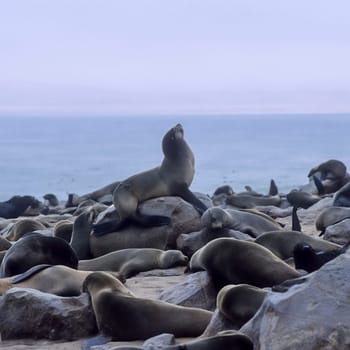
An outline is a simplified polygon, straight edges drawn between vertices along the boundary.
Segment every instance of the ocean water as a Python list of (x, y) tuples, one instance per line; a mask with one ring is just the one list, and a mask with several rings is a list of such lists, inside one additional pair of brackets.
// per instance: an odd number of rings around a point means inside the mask
[(0, 176), (0, 200), (6, 200), (14, 195), (31, 194), (41, 199), (45, 193), (55, 193), (59, 199), (65, 200), (70, 192), (84, 194), (115, 181), (159, 165), (162, 159), (161, 141), (164, 134), (177, 123), (181, 123), (185, 131), (185, 137), (195, 154), (196, 168), (194, 180), (191, 186), (191, 190), (211, 194), (219, 185), (228, 184), (236, 191), (244, 190), (244, 185), (250, 185), (256, 190), (264, 193), (268, 191), (270, 178), (275, 180), (281, 192), (286, 192), (300, 185), (307, 183), (307, 172), (314, 166), (331, 158), (341, 160), (350, 168), (350, 115), (267, 115), (243, 116), (204, 116), (152, 117), (148, 116), (130, 117), (28, 117), (1, 117), (0, 142), (1, 171)]

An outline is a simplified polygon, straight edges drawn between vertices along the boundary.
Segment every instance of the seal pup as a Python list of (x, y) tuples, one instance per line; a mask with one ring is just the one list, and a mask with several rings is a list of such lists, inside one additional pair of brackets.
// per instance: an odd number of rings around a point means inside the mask
[(152, 169), (132, 176), (121, 182), (116, 188), (113, 193), (113, 203), (119, 216), (119, 220), (110, 222), (98, 223), (94, 224), (94, 235), (102, 235), (119, 229), (130, 221), (142, 226), (149, 226), (166, 225), (170, 224), (170, 218), (162, 216), (148, 215), (141, 215), (138, 209), (139, 204), (144, 201), (151, 198), (165, 196), (179, 196), (194, 206), (201, 215), (207, 208), (189, 189), (194, 176), (194, 154), (184, 138), (184, 131), (181, 124), (178, 124), (166, 133), (162, 141), (162, 146), (164, 158), (160, 166)]
[(134, 297), (125, 286), (117, 279), (103, 272), (96, 272), (89, 275), (83, 283), (82, 290), (90, 295), (92, 305), (95, 315), (99, 331), (106, 337), (112, 338), (112, 340), (121, 341), (144, 340), (156, 335), (163, 333), (170, 333), (177, 337), (197, 337), (204, 331), (210, 320), (212, 312), (196, 308), (179, 306), (161, 301)]
[(187, 234), (181, 234), (177, 239), (176, 243), (178, 248), (188, 256), (191, 257), (194, 253), (196, 251), (202, 247), (211, 240), (222, 237), (229, 237), (246, 240), (253, 239), (248, 235), (239, 231), (232, 230), (233, 223), (231, 215), (225, 210), (219, 207), (212, 207), (205, 211), (201, 218), (201, 226), (203, 227), (201, 231), (194, 232)]
[(66, 241), (57, 237), (48, 237), (38, 233), (31, 233), (24, 236), (16, 242), (7, 250), (0, 267), (0, 277), (7, 277), (19, 274), (36, 265), (43, 264), (47, 264), (54, 265), (59, 264), (68, 266), (76, 269), (78, 265), (78, 259), (74, 251)]
[(226, 211), (231, 217), (232, 226), (230, 227), (233, 229), (247, 234), (254, 238), (265, 232), (271, 231), (282, 230), (281, 225), (274, 220), (269, 216), (258, 211), (253, 209), (243, 209), (239, 210), (233, 209), (221, 209)]
[(274, 254), (280, 258), (284, 260), (288, 259), (293, 257), (293, 251), (295, 246), (299, 243), (306, 243), (312, 246), (317, 250), (328, 251), (334, 251), (338, 250), (341, 246), (337, 244), (321, 239), (312, 236), (298, 231), (271, 231), (263, 234), (256, 238), (254, 242), (258, 244), (263, 246), (268, 249)]
[(242, 284), (234, 285), (230, 284), (222, 288), (217, 295), (217, 307), (222, 314), (231, 321), (234, 326), (239, 329), (254, 316), (262, 304), (269, 292), (263, 289), (247, 284)]
[(191, 271), (206, 270), (211, 277), (216, 286), (220, 288), (228, 284), (250, 284), (259, 288), (269, 287), (279, 284), (286, 280), (298, 277), (300, 277), (300, 273), (291, 267), (266, 248), (254, 242), (238, 240), (233, 238), (218, 238), (208, 243), (194, 254), (190, 261), (190, 267)]
[(36, 209), (40, 208), (40, 203), (37, 199), (32, 196), (24, 195), (26, 196), (13, 196), (8, 200), (4, 202), (0, 202), (0, 217), (7, 219), (16, 218), (24, 214), (27, 209), (30, 208)]
[(145, 248), (130, 248), (112, 252), (96, 258), (87, 260), (80, 260), (78, 264), (78, 270), (101, 271), (118, 271), (123, 278), (128, 278), (140, 272), (147, 271), (154, 269), (167, 269), (176, 266), (187, 265), (188, 259), (183, 253), (178, 250), (170, 250), (164, 251), (159, 249)]
[[(83, 282), (88, 275), (92, 273), (92, 271), (79, 271), (63, 265), (56, 265), (43, 264), (34, 266), (25, 272), (21, 274), (10, 277), (0, 278), (0, 295), (2, 295), (9, 289), (15, 287), (36, 289), (43, 292), (63, 296), (75, 296), (80, 295)], [(113, 276), (120, 279), (119, 273), (113, 273)]]

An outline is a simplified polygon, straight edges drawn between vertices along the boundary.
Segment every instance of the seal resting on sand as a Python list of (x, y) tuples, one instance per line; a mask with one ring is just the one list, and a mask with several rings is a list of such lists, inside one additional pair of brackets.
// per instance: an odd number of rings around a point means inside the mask
[(98, 222), (94, 225), (94, 235), (98, 236), (118, 230), (129, 221), (145, 227), (152, 226), (166, 225), (170, 223), (170, 219), (164, 216), (150, 215), (142, 215), (138, 210), (139, 204), (147, 199), (164, 196), (179, 196), (193, 205), (201, 215), (207, 208), (189, 189), (194, 176), (194, 156), (192, 151), (184, 138), (184, 131), (182, 125), (178, 124), (167, 132), (163, 138), (162, 145), (164, 158), (160, 166), (152, 169), (132, 176), (121, 182), (116, 188), (113, 193), (113, 203), (119, 217), (116, 221)]
[(158, 300), (145, 299), (136, 297), (117, 279), (103, 272), (96, 272), (89, 275), (85, 280), (83, 284), (82, 290), (90, 295), (93, 308), (96, 318), (98, 328), (103, 336), (110, 337), (114, 340), (121, 341), (144, 340), (156, 335), (163, 333), (170, 333), (177, 337), (197, 337), (204, 331), (212, 316), (212, 312), (196, 308), (179, 306)]

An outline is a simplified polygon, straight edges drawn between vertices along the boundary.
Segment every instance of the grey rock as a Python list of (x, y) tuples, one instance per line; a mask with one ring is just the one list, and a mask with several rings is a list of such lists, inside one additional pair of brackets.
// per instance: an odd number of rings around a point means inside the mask
[(164, 346), (174, 345), (175, 343), (175, 338), (173, 334), (164, 333), (154, 337), (148, 339), (143, 343), (142, 348), (142, 349), (147, 350), (159, 350), (164, 348)]
[(16, 288), (12, 288), (1, 298), (0, 305), (0, 329), (2, 340), (21, 338), (27, 338), (57, 340), (67, 340), (71, 341), (85, 337), (89, 337), (97, 332), (97, 328), (94, 314), (87, 294), (83, 294), (77, 297), (60, 297), (32, 289)]
[(214, 312), (212, 317), (207, 327), (201, 336), (202, 337), (210, 337), (215, 335), (218, 333), (223, 331), (236, 329), (236, 328), (233, 323), (220, 312), (217, 308)]
[(253, 339), (256, 350), (292, 350), (296, 349), (313, 350), (350, 349), (350, 324), (349, 320), (350, 308), (349, 298), (350, 292), (350, 255), (349, 251), (326, 264), (319, 270), (305, 277), (306, 281), (302, 284), (292, 286), (286, 293), (272, 293), (267, 297), (254, 317), (242, 327), (241, 331)]
[[(197, 231), (201, 228), (200, 220), (200, 216), (193, 206), (179, 197), (169, 196), (167, 197), (161, 197), (148, 200), (142, 203), (139, 208), (142, 214), (155, 215), (159, 215), (171, 217), (171, 224), (155, 227), (146, 228), (134, 225), (129, 226), (116, 232), (109, 233), (99, 237), (92, 235), (90, 238), (90, 244), (92, 255), (96, 257), (112, 251), (128, 248), (154, 248), (166, 250), (167, 249), (176, 249), (176, 239), (182, 233), (187, 233)], [(109, 213), (109, 218), (114, 217)], [(99, 217), (103, 217), (102, 212)]]
[(212, 311), (215, 309), (216, 303), (216, 298), (217, 292), (211, 281), (206, 271), (202, 271), (196, 273), (190, 274), (183, 282), (178, 284), (174, 287), (165, 290), (160, 294), (159, 299), (168, 302), (178, 305), (193, 307), (196, 307)]
[(328, 226), (325, 231), (323, 238), (326, 240), (342, 245), (346, 244), (350, 239), (350, 219), (344, 219), (338, 223)]

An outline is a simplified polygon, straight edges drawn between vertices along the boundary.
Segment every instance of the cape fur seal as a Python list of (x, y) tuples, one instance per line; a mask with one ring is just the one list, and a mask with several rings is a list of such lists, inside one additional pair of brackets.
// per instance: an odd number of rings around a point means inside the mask
[(29, 208), (40, 209), (41, 203), (37, 199), (32, 196), (24, 195), (26, 196), (13, 196), (8, 200), (0, 203), (0, 217), (7, 219), (16, 218), (24, 214), (25, 211)]
[(336, 193), (335, 193), (333, 201), (333, 206), (344, 207), (350, 207), (350, 182), (341, 187)]
[(169, 217), (150, 215), (141, 215), (138, 209), (138, 205), (145, 200), (156, 197), (167, 196), (179, 196), (193, 205), (201, 215), (207, 208), (189, 189), (194, 176), (194, 154), (184, 138), (184, 131), (181, 124), (178, 124), (167, 132), (163, 138), (162, 145), (164, 158), (160, 166), (152, 169), (132, 176), (121, 182), (116, 188), (113, 193), (113, 203), (119, 216), (118, 220), (114, 221), (94, 224), (94, 235), (102, 235), (119, 229), (128, 222), (134, 222), (142, 226), (149, 226), (166, 225), (170, 223)]
[(210, 320), (212, 312), (196, 308), (184, 307), (160, 301), (134, 297), (122, 283), (117, 279), (103, 272), (96, 272), (89, 275), (85, 280), (83, 284), (83, 291), (88, 293), (90, 296), (98, 327), (103, 336), (111, 337), (114, 340), (121, 341), (144, 340), (156, 335), (163, 333), (170, 333), (177, 337), (197, 337), (204, 331)]
[(230, 320), (237, 329), (239, 329), (253, 317), (262, 304), (269, 291), (250, 285), (246, 284), (231, 285), (231, 284), (222, 288), (217, 295), (217, 307), (222, 314)]
[(316, 219), (315, 225), (317, 230), (321, 231), (320, 236), (322, 235), (327, 227), (333, 225), (342, 221), (346, 219), (350, 218), (350, 208), (346, 207), (329, 207), (321, 211), (321, 212)]
[(158, 268), (163, 269), (167, 269), (176, 266), (183, 265), (187, 265), (188, 258), (178, 250), (169, 250), (165, 251), (157, 249), (147, 248), (130, 248), (112, 252), (96, 258), (87, 260), (80, 260), (78, 266), (78, 270), (103, 271), (118, 271), (123, 278), (128, 278), (140, 272)]
[(217, 286), (221, 287), (228, 284), (242, 284), (240, 283), (250, 284), (260, 288), (273, 286), (281, 283), (286, 280), (298, 277), (300, 277), (300, 273), (291, 267), (266, 248), (256, 243), (249, 241), (243, 241), (232, 238), (218, 238), (208, 243), (194, 254), (190, 261), (190, 269), (194, 271), (203, 269), (207, 271)]
[(326, 263), (332, 260), (341, 254), (345, 253), (349, 247), (350, 241), (342, 247), (336, 250), (328, 251), (317, 251), (309, 244), (301, 242), (295, 245), (293, 252), (295, 265), (295, 269), (301, 269), (306, 271), (310, 273), (318, 269)]
[(304, 233), (297, 231), (273, 231), (271, 232), (267, 232), (261, 235), (255, 239), (255, 243), (263, 246), (268, 249), (277, 256), (282, 259), (285, 260), (293, 257), (293, 251), (295, 246), (299, 243), (306, 243), (312, 245), (316, 250), (329, 251), (334, 251), (339, 250), (340, 246), (334, 243), (326, 241), (322, 239), (316, 238)]
[(59, 264), (68, 266), (76, 269), (78, 265), (78, 259), (74, 251), (69, 244), (69, 243), (62, 239), (57, 237), (50, 237), (44, 236), (38, 233), (32, 233), (27, 235), (26, 235), (16, 242), (7, 250), (0, 267), (0, 277), (7, 277), (19, 274), (36, 265), (43, 264), (47, 264), (54, 265)]
[(227, 214), (221, 214), (227, 216), (227, 222), (230, 221), (230, 228), (247, 234), (254, 238), (265, 232), (271, 231), (282, 230), (281, 225), (274, 220), (269, 216), (256, 210), (252, 209), (242, 209), (240, 210), (224, 208), (214, 207), (208, 209), (209, 213), (216, 211), (223, 211)]
[(264, 195), (257, 192), (253, 190), (248, 186), (246, 186), (247, 191), (238, 193), (233, 193), (226, 198), (226, 204), (231, 205), (235, 207), (246, 209), (253, 208), (257, 206), (269, 206), (267, 205), (278, 206), (281, 202), (281, 198), (278, 193), (278, 189), (276, 184), (273, 179), (270, 182), (270, 186), (268, 195)]
[[(47, 293), (49, 293), (61, 296), (76, 296), (81, 294), (81, 289), (83, 282), (88, 275), (92, 273), (92, 271), (79, 271), (63, 265), (55, 265), (41, 264), (33, 267), (21, 274), (15, 276), (3, 278), (0, 279), (0, 295), (4, 294), (9, 289), (14, 287), (29, 288), (35, 289)], [(119, 274), (115, 273), (112, 275), (119, 279)]]
[(7, 234), (7, 239), (11, 241), (16, 241), (24, 235), (28, 233), (30, 233), (37, 230), (45, 230), (47, 227), (39, 221), (34, 219), (29, 218), (25, 218), (17, 221), (11, 228), (8, 235)]
[[(321, 180), (320, 184), (316, 184), (320, 194), (334, 193), (335, 192), (348, 182), (349, 182), (350, 178), (344, 163), (338, 160), (331, 159), (326, 161), (311, 169), (309, 173), (308, 172), (308, 177), (311, 178), (314, 176)], [(321, 184), (322, 188), (319, 188)]]
[(225, 210), (219, 207), (213, 207), (206, 210), (201, 218), (202, 231), (193, 232), (188, 234), (181, 234), (177, 239), (176, 243), (178, 248), (188, 256), (191, 257), (194, 253), (196, 251), (202, 247), (211, 240), (222, 237), (229, 237), (246, 240), (252, 238), (248, 235), (239, 231), (232, 230), (231, 228), (233, 224), (231, 215)]

